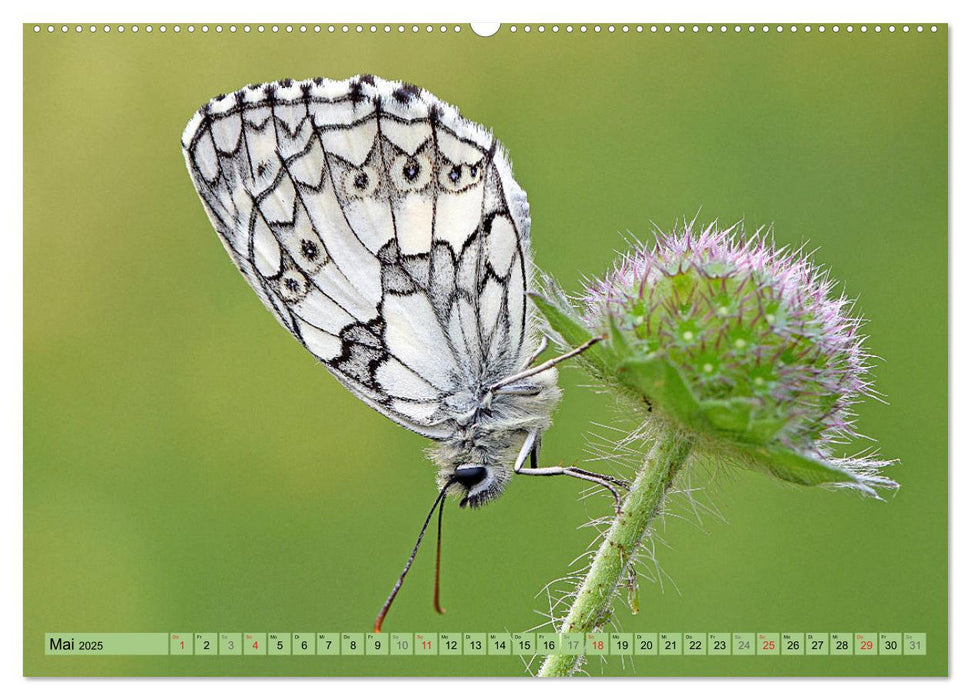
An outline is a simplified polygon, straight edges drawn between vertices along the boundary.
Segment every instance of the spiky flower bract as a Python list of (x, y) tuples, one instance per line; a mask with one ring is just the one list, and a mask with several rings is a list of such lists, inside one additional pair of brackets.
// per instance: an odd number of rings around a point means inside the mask
[(696, 453), (769, 472), (785, 480), (809, 485), (828, 484), (851, 486), (873, 495), (873, 487), (895, 485), (877, 472), (888, 463), (868, 456), (837, 456), (836, 446), (858, 438), (852, 406), (873, 395), (861, 318), (853, 314), (851, 301), (835, 291), (836, 284), (802, 252), (775, 248), (771, 236), (763, 229), (748, 237), (736, 226), (721, 229), (713, 223), (697, 233), (687, 221), (671, 233), (658, 231), (653, 245), (641, 244), (623, 256), (607, 276), (589, 283), (576, 308), (561, 294), (551, 294), (537, 302), (565, 344), (575, 345), (579, 336), (602, 335), (608, 340), (583, 360), (598, 378), (645, 403), (657, 418), (668, 419), (695, 435)]

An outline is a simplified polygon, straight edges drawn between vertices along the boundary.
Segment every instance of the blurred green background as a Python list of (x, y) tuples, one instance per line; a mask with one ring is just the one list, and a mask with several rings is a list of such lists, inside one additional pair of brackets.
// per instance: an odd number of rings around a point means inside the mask
[[(692, 474), (702, 516), (681, 496), (660, 528), (657, 553), (664, 584), (642, 584), (639, 615), (619, 614), (623, 631), (926, 631), (927, 657), (831, 658), (663, 657), (589, 664), (591, 674), (694, 675), (934, 675), (947, 673), (947, 32), (706, 33), (508, 32), (481, 39), (463, 25), (461, 33), (301, 33), (153, 32), (38, 34), (24, 27), (24, 600), (26, 675), (522, 675), (519, 657), (335, 658), (44, 657), (43, 633), (57, 631), (366, 631), (396, 577), (434, 495), (434, 468), (422, 454), (427, 442), (384, 419), (344, 390), (267, 313), (227, 258), (190, 183), (178, 144), (186, 120), (209, 97), (258, 81), (367, 73), (418, 83), (493, 130), (506, 145), (532, 206), (535, 261), (575, 292), (582, 276), (604, 272), (628, 233), (641, 240), (685, 215), (755, 226), (773, 223), (779, 244), (808, 245), (866, 314), (878, 388), (888, 400), (860, 405), (860, 427), (897, 465), (889, 472), (903, 487), (884, 504), (850, 494), (784, 486), (750, 473)], [(444, 545), (443, 618), (431, 611), (433, 544), (423, 551), (385, 626), (386, 631), (522, 631), (543, 623), (544, 584), (567, 573), (594, 533), (578, 526), (610, 510), (600, 494), (579, 502), (573, 480), (515, 480), (502, 499), (475, 513), (448, 506)], [(589, 433), (626, 423), (576, 368), (562, 370), (565, 399), (544, 442), (544, 462), (570, 462), (588, 456)]]

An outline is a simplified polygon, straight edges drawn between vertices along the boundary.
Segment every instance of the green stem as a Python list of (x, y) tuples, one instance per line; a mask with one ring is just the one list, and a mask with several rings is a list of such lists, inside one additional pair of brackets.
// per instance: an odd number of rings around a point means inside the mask
[[(660, 513), (665, 496), (671, 489), (676, 476), (685, 463), (692, 447), (692, 439), (676, 426), (668, 424), (658, 427), (654, 443), (618, 514), (600, 546), (559, 631), (563, 633), (586, 633), (599, 631), (610, 617), (614, 595), (620, 585), (627, 580), (628, 566), (656, 516)], [(582, 666), (584, 656), (564, 655), (549, 655), (545, 660), (538, 674), (542, 677), (570, 676)]]

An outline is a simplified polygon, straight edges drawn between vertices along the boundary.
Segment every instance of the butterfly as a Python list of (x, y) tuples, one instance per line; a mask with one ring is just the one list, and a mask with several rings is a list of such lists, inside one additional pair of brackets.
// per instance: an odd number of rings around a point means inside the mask
[(600, 483), (615, 493), (616, 480), (573, 467), (536, 467), (541, 437), (560, 398), (555, 365), (585, 346), (534, 366), (544, 347), (528, 297), (533, 267), (529, 240), (530, 218), (526, 194), (514, 179), (508, 155), (487, 129), (462, 117), (457, 109), (415, 85), (363, 75), (340, 81), (320, 78), (259, 84), (216, 97), (192, 116), (182, 136), (183, 153), (194, 187), (231, 260), (269, 311), (342, 385), (365, 403), (402, 426), (437, 442), (430, 455), (438, 467), (438, 494), (406, 566), (377, 621), (378, 629), (414, 558), (435, 508), (439, 508), (439, 535), (445, 496), (455, 493), (463, 506), (477, 507), (499, 496), (514, 473), (547, 476), (564, 474)]

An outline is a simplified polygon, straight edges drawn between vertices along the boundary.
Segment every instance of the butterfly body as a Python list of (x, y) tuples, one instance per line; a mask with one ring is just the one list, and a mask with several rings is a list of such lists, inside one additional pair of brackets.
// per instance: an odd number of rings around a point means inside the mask
[(532, 263), (529, 247), (529, 210), (525, 194), (513, 178), (505, 151), (486, 129), (461, 117), (456, 109), (416, 86), (361, 75), (347, 80), (284, 81), (253, 86), (212, 100), (192, 117), (181, 139), (187, 166), (204, 207), (234, 264), (275, 318), (353, 394), (392, 420), (437, 442), (430, 454), (439, 467), (438, 483), (461, 494), (463, 505), (477, 506), (497, 496), (537, 443), (559, 399), (555, 368), (529, 373), (539, 345), (527, 300)]

